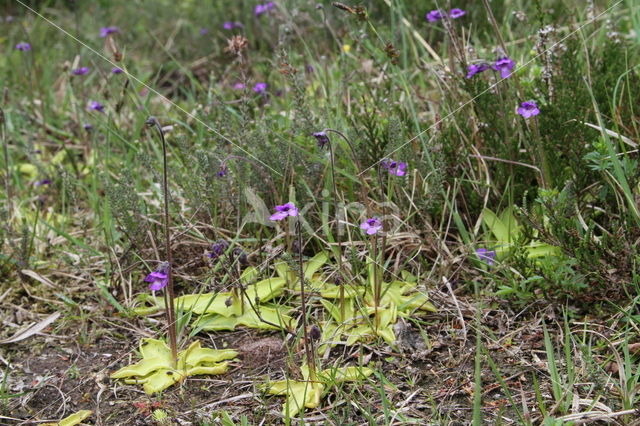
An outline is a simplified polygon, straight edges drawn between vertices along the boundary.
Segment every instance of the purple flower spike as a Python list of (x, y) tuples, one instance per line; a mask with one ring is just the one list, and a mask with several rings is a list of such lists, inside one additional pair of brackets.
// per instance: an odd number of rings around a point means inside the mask
[(149, 283), (149, 289), (153, 291), (158, 291), (162, 289), (167, 286), (169, 279), (169, 270), (170, 266), (167, 262), (163, 262), (157, 269), (149, 274), (145, 277), (144, 281)]
[(90, 101), (89, 104), (89, 109), (94, 111), (103, 112), (104, 110), (104, 105), (97, 101)]
[(382, 223), (377, 217), (373, 217), (360, 224), (360, 228), (366, 232), (366, 234), (370, 235), (374, 235), (378, 233), (382, 228)]
[(107, 37), (111, 34), (115, 34), (120, 32), (120, 31), (119, 27), (115, 26), (110, 26), (106, 27), (100, 28), (100, 37), (103, 38)]
[(319, 149), (323, 149), (330, 141), (326, 132), (322, 131), (313, 133), (313, 134), (316, 139)]
[(427, 21), (432, 23), (440, 20), (443, 18), (443, 14), (438, 10), (433, 10), (429, 12), (428, 12), (425, 17)]
[(289, 216), (293, 217), (298, 216), (299, 211), (298, 210), (293, 203), (290, 202), (283, 205), (279, 205), (275, 207), (276, 213), (270, 216), (270, 220), (275, 221), (279, 221), (284, 219)]
[(520, 107), (517, 108), (517, 113), (525, 118), (530, 118), (539, 114), (540, 110), (537, 105), (536, 101), (526, 101), (521, 103)]
[(457, 19), (465, 15), (466, 13), (467, 12), (463, 10), (458, 8), (452, 8), (449, 13), (449, 17), (452, 19)]
[(90, 70), (89, 67), (82, 67), (72, 70), (72, 74), (77, 76), (86, 75), (89, 71)]
[(253, 88), (253, 90), (255, 93), (262, 94), (266, 92), (268, 85), (268, 84), (263, 82), (259, 82), (258, 84), (257, 82)]
[(111, 71), (112, 74), (121, 74), (125, 71), (122, 68), (118, 67), (113, 67)]
[(256, 6), (254, 10), (255, 16), (258, 17), (270, 11), (275, 8), (275, 6), (274, 2), (267, 2), (269, 3), (255, 5)]
[(495, 262), (496, 252), (492, 250), (488, 250), (485, 248), (480, 248), (476, 250), (476, 254), (480, 260), (484, 262), (488, 265), (490, 266), (494, 264)]
[(507, 56), (497, 59), (493, 67), (494, 70), (499, 71), (502, 78), (508, 78), (511, 74), (511, 72), (515, 65), (514, 61)]
[(18, 50), (25, 52), (31, 50), (31, 46), (29, 43), (23, 42), (19, 42), (21, 43), (16, 44), (15, 48)]
[(480, 63), (482, 64), (472, 64), (468, 66), (466, 78), (469, 79), (473, 77), (475, 75), (485, 71), (489, 69), (490, 67), (489, 65), (485, 63)]

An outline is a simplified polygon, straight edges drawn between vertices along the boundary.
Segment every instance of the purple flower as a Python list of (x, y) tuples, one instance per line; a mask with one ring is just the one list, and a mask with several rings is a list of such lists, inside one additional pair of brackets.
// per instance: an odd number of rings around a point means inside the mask
[(274, 2), (268, 2), (268, 3), (256, 5), (254, 11), (256, 17), (258, 17), (272, 10), (275, 6)]
[(5, 18), (5, 22), (7, 23), (11, 23), (16, 19), (13, 16), (9, 15), (8, 14)]
[(275, 221), (279, 221), (286, 218), (288, 215), (293, 217), (298, 216), (299, 211), (298, 210), (293, 203), (290, 202), (283, 205), (279, 205), (275, 207), (276, 213), (270, 216), (270, 220)]
[(53, 182), (49, 179), (44, 179), (42, 180), (36, 181), (34, 184), (34, 186), (39, 187), (39, 186), (51, 184)]
[(511, 74), (511, 70), (515, 67), (515, 62), (507, 56), (500, 58), (494, 63), (493, 68), (494, 70), (499, 71), (502, 78), (508, 78)]
[(145, 277), (144, 281), (150, 283), (149, 289), (153, 291), (157, 291), (163, 289), (168, 284), (169, 278), (169, 270), (170, 266), (167, 262), (163, 262), (157, 269), (149, 274)]
[(92, 130), (93, 128), (94, 127), (90, 124), (86, 123), (87, 124), (83, 124), (83, 129), (88, 132)]
[(537, 105), (536, 101), (526, 101), (521, 103), (520, 107), (517, 108), (517, 113), (525, 118), (530, 118), (539, 114), (540, 110)]
[(492, 250), (488, 250), (485, 248), (480, 248), (476, 250), (476, 254), (480, 260), (491, 266), (495, 263), (496, 252)]
[(203, 36), (207, 34), (208, 34), (209, 30), (206, 28), (200, 28), (199, 31), (199, 35)]
[(473, 64), (469, 65), (467, 69), (467, 73), (466, 77), (467, 79), (471, 78), (475, 75), (485, 71), (490, 68), (490, 65), (485, 63), (481, 63), (479, 64)]
[(266, 92), (268, 86), (267, 83), (261, 82), (258, 83), (257, 82), (253, 88), (253, 90), (255, 93), (262, 94)]
[(407, 168), (407, 163), (395, 161), (390, 159), (385, 159), (380, 162), (381, 168), (388, 170), (390, 174), (397, 176), (405, 176)]
[(236, 28), (242, 28), (243, 26), (243, 24), (239, 22), (234, 22), (228, 21), (223, 23), (223, 29), (228, 30), (232, 30)]
[(77, 76), (86, 75), (89, 71), (90, 70), (89, 67), (82, 67), (72, 70), (72, 74)]
[(322, 131), (318, 132), (316, 132), (312, 134), (316, 139), (319, 148), (322, 149), (327, 145), (330, 141), (326, 132)]
[(440, 20), (443, 18), (443, 14), (438, 10), (433, 10), (429, 12), (425, 16), (427, 21), (432, 23)]
[(112, 74), (121, 74), (125, 71), (122, 68), (118, 67), (113, 67), (111, 71)]
[(29, 43), (25, 42), (21, 42), (17, 44), (16, 43), (15, 49), (25, 52), (31, 50), (31, 46)]
[(105, 111), (104, 110), (104, 105), (97, 101), (90, 101), (89, 104), (88, 108), (91, 110), (101, 112)]
[(218, 239), (211, 247), (210, 251), (207, 255), (209, 258), (216, 259), (225, 253), (229, 246), (229, 244), (226, 240), (222, 239)]
[(119, 33), (120, 29), (116, 26), (107, 26), (109, 27), (104, 27), (100, 28), (100, 38), (104, 38), (111, 34)]
[(228, 171), (227, 165), (223, 163), (223, 165), (222, 163), (218, 172), (216, 172), (216, 176), (220, 178), (224, 177), (227, 175)]
[(240, 82), (233, 84), (233, 89), (238, 90), (243, 90), (245, 88), (245, 84)]
[(461, 17), (465, 15), (466, 13), (467, 12), (463, 10), (458, 8), (454, 8), (450, 10), (449, 17), (452, 19), (456, 19)]
[(364, 222), (360, 224), (360, 228), (365, 231), (366, 231), (366, 234), (370, 235), (374, 235), (378, 233), (382, 228), (382, 223), (377, 217), (373, 217), (369, 219), (368, 219)]

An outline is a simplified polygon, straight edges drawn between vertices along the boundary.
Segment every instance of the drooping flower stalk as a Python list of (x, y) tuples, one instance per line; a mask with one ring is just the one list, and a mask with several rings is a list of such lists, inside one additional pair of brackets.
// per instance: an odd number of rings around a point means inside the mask
[(167, 147), (163, 131), (161, 125), (155, 117), (151, 116), (146, 120), (145, 125), (156, 128), (159, 134), (162, 143), (163, 165), (163, 184), (164, 206), (164, 225), (165, 247), (165, 256), (167, 264), (167, 285), (164, 294), (166, 309), (166, 317), (168, 325), (169, 344), (171, 351), (174, 363), (177, 363), (177, 344), (175, 312), (174, 302), (175, 298), (172, 275), (172, 261), (171, 242), (170, 227), (169, 204), (168, 176), (167, 155)]

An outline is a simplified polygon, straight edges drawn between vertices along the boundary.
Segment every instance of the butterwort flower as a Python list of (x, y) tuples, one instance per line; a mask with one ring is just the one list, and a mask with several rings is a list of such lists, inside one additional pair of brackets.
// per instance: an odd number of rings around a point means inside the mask
[(228, 171), (226, 164), (221, 164), (220, 168), (218, 172), (216, 172), (216, 176), (220, 178), (224, 177), (227, 175)]
[(381, 168), (388, 170), (390, 174), (397, 176), (405, 176), (407, 168), (407, 163), (395, 161), (390, 159), (385, 159), (380, 162)]
[(514, 61), (508, 57), (504, 57), (500, 58), (494, 63), (493, 68), (494, 70), (499, 71), (502, 78), (508, 78), (511, 74), (511, 72), (515, 65)]
[(229, 244), (226, 240), (222, 239), (219, 239), (211, 246), (210, 251), (207, 255), (208, 257), (212, 259), (216, 259), (225, 253), (229, 246)]
[(208, 35), (209, 30), (206, 28), (200, 28), (199, 30), (199, 34), (202, 36), (206, 35), (207, 33)]
[(368, 219), (364, 222), (360, 224), (360, 228), (366, 232), (366, 234), (370, 235), (374, 235), (378, 233), (382, 228), (382, 223), (379, 218), (375, 217), (373, 217)]
[(122, 68), (118, 67), (114, 67), (111, 69), (111, 73), (114, 74), (121, 74), (125, 71)]
[(83, 124), (83, 129), (88, 132), (92, 130), (93, 128), (94, 127), (90, 124), (88, 123), (84, 123), (86, 124)]
[(466, 13), (467, 12), (463, 10), (458, 8), (452, 8), (449, 13), (449, 17), (452, 19), (457, 19), (465, 15)]
[(469, 65), (467, 69), (467, 73), (466, 77), (467, 79), (471, 78), (475, 75), (485, 71), (489, 69), (490, 65), (485, 63), (481, 63), (479, 64), (473, 64)]
[(168, 262), (163, 262), (157, 269), (149, 274), (145, 277), (144, 281), (149, 283), (149, 289), (153, 291), (158, 291), (162, 289), (167, 286), (169, 279), (169, 270), (170, 266)]
[(256, 5), (254, 11), (256, 17), (258, 17), (270, 11), (275, 8), (275, 6), (274, 2), (268, 2), (268, 3)]
[(228, 21), (223, 23), (223, 29), (228, 30), (232, 30), (238, 28), (242, 28), (243, 26), (243, 24), (239, 22), (236, 22)]
[(517, 113), (525, 118), (530, 118), (539, 114), (540, 110), (537, 105), (536, 101), (525, 101), (520, 104), (520, 107), (517, 108)]
[(107, 37), (111, 34), (115, 34), (120, 32), (120, 31), (119, 27), (115, 26), (107, 26), (109, 27), (104, 27), (100, 28), (100, 37), (103, 38)]
[(104, 110), (104, 105), (97, 101), (90, 101), (89, 104), (88, 108), (91, 110), (101, 112), (105, 111)]
[(480, 260), (491, 266), (495, 263), (496, 252), (492, 250), (489, 250), (485, 248), (480, 248), (476, 250), (476, 254)]
[(48, 185), (52, 183), (53, 182), (49, 179), (45, 179), (37, 181), (34, 184), (34, 186), (39, 187), (39, 186)]
[(74, 75), (78, 76), (85, 75), (90, 71), (89, 67), (78, 67), (80, 68), (73, 69), (71, 73)]
[(257, 82), (253, 88), (253, 90), (255, 93), (262, 94), (266, 92), (268, 85), (268, 84), (263, 82), (259, 82), (258, 84)]
[(316, 132), (312, 134), (315, 138), (320, 149), (323, 149), (330, 141), (326, 132), (322, 131), (318, 132)]
[(289, 202), (283, 205), (277, 205), (275, 208), (276, 212), (270, 216), (270, 220), (275, 221), (279, 221), (284, 219), (289, 216), (293, 217), (298, 216), (299, 211), (298, 210), (293, 203)]
[(240, 82), (233, 84), (233, 89), (238, 90), (243, 90), (245, 88), (245, 84)]
[(425, 17), (428, 22), (436, 22), (442, 19), (443, 18), (443, 14), (438, 10), (433, 10), (429, 12), (428, 12)]
[(15, 49), (25, 52), (31, 50), (31, 46), (29, 43), (25, 42), (21, 42), (17, 44), (16, 43)]

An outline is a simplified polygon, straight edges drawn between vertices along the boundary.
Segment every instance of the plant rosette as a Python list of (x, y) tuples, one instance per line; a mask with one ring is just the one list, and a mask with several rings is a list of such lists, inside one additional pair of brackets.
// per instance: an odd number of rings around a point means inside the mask
[(271, 382), (266, 385), (266, 390), (268, 394), (286, 396), (286, 400), (283, 406), (282, 413), (285, 418), (291, 418), (295, 416), (306, 408), (317, 408), (320, 404), (326, 388), (332, 385), (347, 382), (354, 382), (363, 380), (373, 374), (374, 370), (366, 367), (358, 367), (330, 368), (317, 373), (317, 377), (315, 381), (309, 380), (309, 370), (307, 364), (300, 368), (303, 376), (303, 381), (289, 380), (283, 380)]
[(200, 341), (195, 341), (186, 349), (178, 353), (177, 365), (174, 366), (170, 349), (164, 341), (150, 338), (141, 339), (140, 348), (141, 360), (134, 364), (126, 366), (111, 374), (111, 379), (124, 379), (125, 384), (142, 384), (145, 393), (150, 394), (160, 392), (176, 383), (183, 382), (188, 376), (203, 375), (216, 375), (224, 373), (228, 370), (229, 361), (237, 357), (238, 353), (234, 350), (217, 350), (201, 347)]

